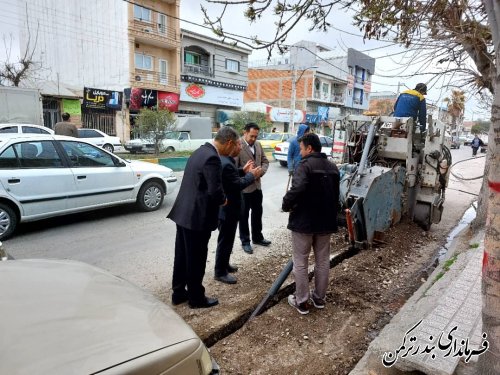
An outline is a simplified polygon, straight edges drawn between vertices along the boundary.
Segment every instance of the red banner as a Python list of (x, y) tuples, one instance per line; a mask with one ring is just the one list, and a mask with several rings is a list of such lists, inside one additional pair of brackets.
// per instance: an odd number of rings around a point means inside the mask
[(172, 112), (176, 112), (178, 111), (179, 101), (180, 96), (178, 93), (166, 92), (158, 91), (158, 105), (159, 109), (166, 109)]

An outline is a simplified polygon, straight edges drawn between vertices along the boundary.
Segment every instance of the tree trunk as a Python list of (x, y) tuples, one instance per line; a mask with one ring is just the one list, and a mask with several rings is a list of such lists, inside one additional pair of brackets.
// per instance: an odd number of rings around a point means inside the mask
[(484, 176), (478, 198), (477, 208), (476, 212), (476, 216), (472, 222), (471, 227), (472, 231), (476, 232), (477, 230), (481, 229), (485, 226), (487, 213), (489, 194), (488, 180), (487, 176), (488, 176), (490, 164), (490, 158), (486, 157), (485, 166), (483, 174)]
[(489, 350), (479, 357), (479, 364), (480, 374), (489, 375), (500, 374), (500, 152), (500, 69), (499, 65), (500, 59), (500, 3), (496, 0), (483, 0), (488, 16), (488, 20), (492, 35), (496, 57), (496, 70), (495, 75), (492, 79), (495, 90), (488, 144), (489, 169), (487, 178), (489, 186), (488, 195), (489, 195), (486, 221), (482, 277), (482, 287), (483, 307), (482, 311), (483, 325), (483, 331), (488, 334)]

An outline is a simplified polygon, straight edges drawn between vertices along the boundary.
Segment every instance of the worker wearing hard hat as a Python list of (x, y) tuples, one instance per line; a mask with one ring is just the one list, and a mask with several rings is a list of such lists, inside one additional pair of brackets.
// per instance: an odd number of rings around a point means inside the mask
[(424, 96), (427, 94), (427, 86), (423, 83), (418, 83), (414, 89), (405, 91), (399, 95), (394, 106), (394, 117), (412, 117), (415, 123), (418, 121), (420, 125), (420, 132), (424, 133), (426, 129), (426, 100)]

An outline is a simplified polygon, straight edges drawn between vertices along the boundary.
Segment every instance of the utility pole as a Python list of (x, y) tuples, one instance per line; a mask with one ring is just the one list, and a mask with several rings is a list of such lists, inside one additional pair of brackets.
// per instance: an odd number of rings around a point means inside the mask
[(291, 110), (289, 126), (289, 131), (293, 134), (295, 134), (295, 124), (294, 117), (295, 113), (296, 91), (296, 81), (297, 83), (295, 65), (292, 65), (292, 82), (291, 99), (290, 108)]

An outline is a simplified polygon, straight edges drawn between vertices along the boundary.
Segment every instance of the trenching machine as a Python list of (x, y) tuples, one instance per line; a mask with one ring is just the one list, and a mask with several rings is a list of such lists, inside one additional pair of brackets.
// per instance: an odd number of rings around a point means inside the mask
[(433, 223), (440, 223), (445, 197), (445, 189), (448, 183), (449, 169), (452, 163), (449, 147), (449, 141), (445, 135), (445, 124), (429, 117), (427, 131), (420, 134), (420, 128), (415, 126), (412, 118), (397, 118), (393, 117), (349, 115), (335, 123), (334, 134), (334, 143), (331, 156), (339, 168), (341, 178), (340, 185), (340, 202), (346, 214), (346, 220), (352, 245), (365, 248), (382, 239), (383, 232), (399, 221), (403, 215), (407, 215), (427, 231)]

